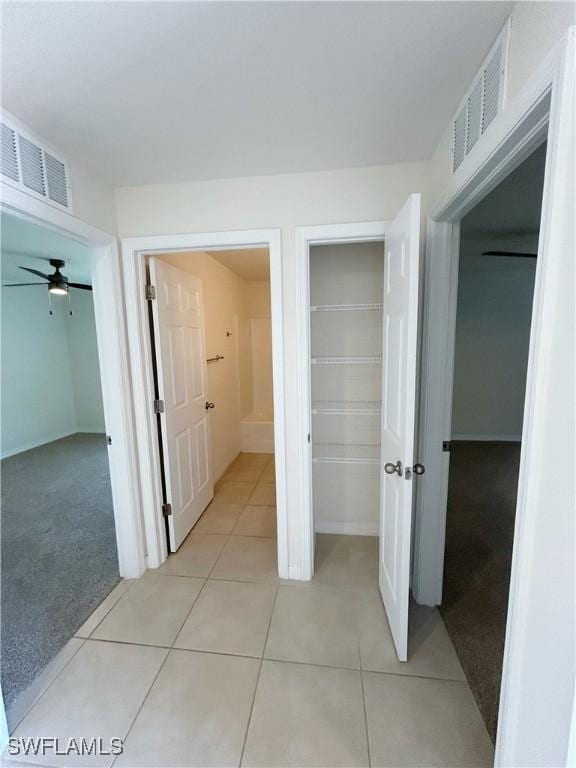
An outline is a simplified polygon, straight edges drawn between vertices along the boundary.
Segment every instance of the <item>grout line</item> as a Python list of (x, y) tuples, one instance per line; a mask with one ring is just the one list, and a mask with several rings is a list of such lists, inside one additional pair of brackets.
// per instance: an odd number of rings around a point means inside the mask
[[(170, 649), (165, 649), (167, 651), (163, 660), (147, 691), (146, 692), (140, 705), (137, 710), (133, 719), (128, 727), (122, 740), (123, 752), (120, 754), (124, 754), (124, 746), (127, 741), (131, 731), (145, 704), (151, 691), (164, 667), (167, 660), (170, 654)], [(120, 755), (116, 755), (111, 763), (110, 762), (109, 768), (113, 768), (117, 760)]]
[(360, 677), (364, 719), (368, 761), (368, 767), (372, 766), (372, 762), (370, 744), (370, 739), (367, 712), (367, 707), (365, 689), (363, 670), (362, 655), (360, 636), (360, 626), (358, 606), (358, 600), (354, 594), (353, 602), (355, 618), (358, 654), (360, 669)]
[(201, 587), (193, 601), (191, 606), (176, 633), (170, 647), (174, 649), (174, 645), (180, 634), (189, 617), (205, 587), (207, 583), (208, 579), (206, 577)]
[(264, 660), (264, 656), (268, 640), (271, 625), (279, 590), (279, 585), (277, 585), (266, 634), (262, 649), (257, 677), (248, 718), (239, 762), (239, 766), (241, 766), (243, 759), (254, 708), (257, 692)]

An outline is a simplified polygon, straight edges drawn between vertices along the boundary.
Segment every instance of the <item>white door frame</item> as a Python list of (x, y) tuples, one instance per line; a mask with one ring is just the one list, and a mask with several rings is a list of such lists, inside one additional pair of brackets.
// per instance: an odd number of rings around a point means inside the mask
[(385, 240), (388, 221), (310, 226), (296, 227), (296, 249), (297, 265), (296, 288), (297, 345), (298, 413), (299, 520), (294, 522), (293, 529), (300, 530), (300, 577), (303, 581), (312, 579), (314, 572), (314, 523), (312, 497), (312, 448), (309, 438), (312, 429), (311, 422), (312, 405), (311, 398), (311, 382), (310, 361), (311, 357), (310, 334), (310, 291), (309, 286), (310, 246), (317, 245), (372, 242)]
[[(517, 765), (515, 755), (522, 752), (523, 730), (529, 727), (527, 708), (535, 704), (524, 702), (522, 681), (543, 659), (536, 659), (527, 646), (526, 632), (536, 621), (528, 592), (530, 575), (542, 568), (535, 543), (544, 533), (538, 493), (542, 475), (542, 452), (551, 446), (542, 446), (543, 400), (549, 390), (547, 341), (554, 328), (546, 286), (557, 284), (555, 249), (567, 233), (558, 231), (558, 226), (573, 226), (562, 211), (557, 218), (551, 201), (553, 190), (564, 191), (574, 170), (565, 159), (570, 153), (567, 144), (573, 142), (574, 29), (551, 52), (520, 94), (494, 122), (490, 130), (479, 140), (472, 156), (463, 162), (428, 220), (426, 264), (426, 294), (422, 372), (420, 456), (427, 469), (419, 490), (413, 586), (417, 601), (434, 605), (441, 602), (448, 473), (447, 455), (442, 453), (442, 441), (450, 439), (459, 228), (460, 219), (509, 174), (547, 137), (548, 144), (529, 352), (511, 580), (495, 765)], [(548, 690), (548, 700), (543, 699), (558, 730), (563, 704), (558, 690), (553, 698)], [(569, 668), (562, 671), (569, 686), (573, 684)], [(565, 573), (564, 578), (570, 580), (573, 574)], [(566, 155), (559, 160), (559, 150)], [(549, 745), (542, 744), (543, 754)], [(537, 620), (546, 623), (545, 616)]]
[(143, 545), (143, 523), (140, 511), (141, 507), (136, 446), (134, 436), (132, 398), (128, 364), (127, 338), (123, 304), (122, 277), (116, 237), (7, 185), (2, 185), (1, 211), (7, 214), (46, 228), (72, 239), (91, 249), (91, 264), (98, 353), (106, 433), (111, 439), (108, 452), (120, 575), (126, 578), (137, 578), (146, 570), (146, 564)]
[[(547, 137), (553, 89), (557, 79), (561, 62), (561, 50), (554, 49), (526, 87), (508, 109), (496, 118), (488, 131), (479, 140), (473, 152), (454, 174), (449, 188), (428, 217), (426, 243), (424, 312), (422, 344), (419, 449), (420, 460), (427, 469), (419, 481), (417, 495), (413, 575), (413, 591), (417, 602), (429, 605), (440, 605), (442, 598), (442, 590), (448, 485), (449, 453), (442, 450), (442, 443), (451, 439), (452, 396), (460, 231), (460, 220), (538, 147)], [(532, 328), (536, 327), (541, 299), (539, 292), (541, 281), (536, 280)], [(525, 418), (523, 441), (527, 439)], [(532, 404), (526, 399), (527, 413)], [(546, 162), (548, 174), (549, 152)]]
[(160, 479), (160, 461), (155, 419), (152, 408), (154, 392), (147, 305), (144, 290), (146, 282), (145, 257), (153, 254), (255, 247), (267, 247), (270, 255), (271, 306), (273, 362), (274, 427), (277, 510), (278, 571), (281, 578), (288, 578), (288, 525), (286, 504), (284, 358), (281, 238), (279, 229), (266, 229), (136, 237), (122, 239), (122, 250), (127, 320), (130, 343), (130, 358), (136, 418), (137, 447), (141, 472), (140, 477), (144, 526), (148, 563), (151, 568), (159, 567), (167, 558), (166, 538), (162, 510), (162, 495)]

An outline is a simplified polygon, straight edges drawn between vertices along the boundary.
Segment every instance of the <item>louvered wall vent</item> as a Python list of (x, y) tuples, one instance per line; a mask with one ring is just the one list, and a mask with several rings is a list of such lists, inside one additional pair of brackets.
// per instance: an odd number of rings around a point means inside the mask
[(0, 122), (1, 133), (0, 171), (3, 182), (59, 208), (72, 212), (72, 206), (67, 163), (46, 147), (28, 132), (22, 129), (3, 116)]
[(500, 111), (503, 103), (506, 72), (509, 34), (509, 23), (507, 23), (496, 41), (457, 111), (453, 121), (452, 170), (455, 172)]

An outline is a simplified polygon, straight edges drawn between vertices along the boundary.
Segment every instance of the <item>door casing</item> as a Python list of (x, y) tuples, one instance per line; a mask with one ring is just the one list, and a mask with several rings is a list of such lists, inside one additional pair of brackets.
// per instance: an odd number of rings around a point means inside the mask
[(298, 362), (297, 374), (298, 392), (298, 428), (299, 516), (292, 528), (298, 539), (300, 558), (299, 569), (303, 580), (311, 580), (314, 573), (314, 524), (312, 500), (312, 447), (308, 437), (312, 430), (311, 419), (312, 408), (310, 364), (311, 353), (310, 338), (310, 246), (317, 245), (374, 242), (384, 241), (388, 225), (386, 221), (310, 226), (296, 228), (297, 278), (297, 331), (296, 335)]
[(280, 229), (268, 229), (136, 237), (122, 239), (122, 248), (127, 324), (130, 341), (130, 362), (136, 417), (135, 421), (136, 439), (140, 468), (140, 477), (145, 541), (148, 567), (157, 568), (167, 559), (167, 548), (162, 506), (161, 467), (153, 405), (154, 385), (148, 322), (148, 309), (145, 295), (146, 273), (146, 257), (158, 254), (226, 249), (264, 247), (269, 249), (270, 258), (273, 364), (275, 465), (276, 471), (278, 570), (280, 578), (289, 578), (288, 559), (288, 527), (286, 497), (286, 470), (284, 388), (284, 348), (281, 243)]

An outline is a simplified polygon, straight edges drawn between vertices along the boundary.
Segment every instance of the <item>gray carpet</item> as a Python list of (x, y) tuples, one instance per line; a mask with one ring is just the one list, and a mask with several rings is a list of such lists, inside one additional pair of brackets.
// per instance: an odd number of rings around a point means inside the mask
[(453, 442), (451, 451), (443, 598), (441, 613), (491, 737), (495, 740), (506, 624), (520, 453), (520, 443), (478, 442)]
[(115, 530), (105, 435), (77, 434), (2, 460), (1, 623), (2, 687), (7, 707), (28, 686), (119, 581)]

